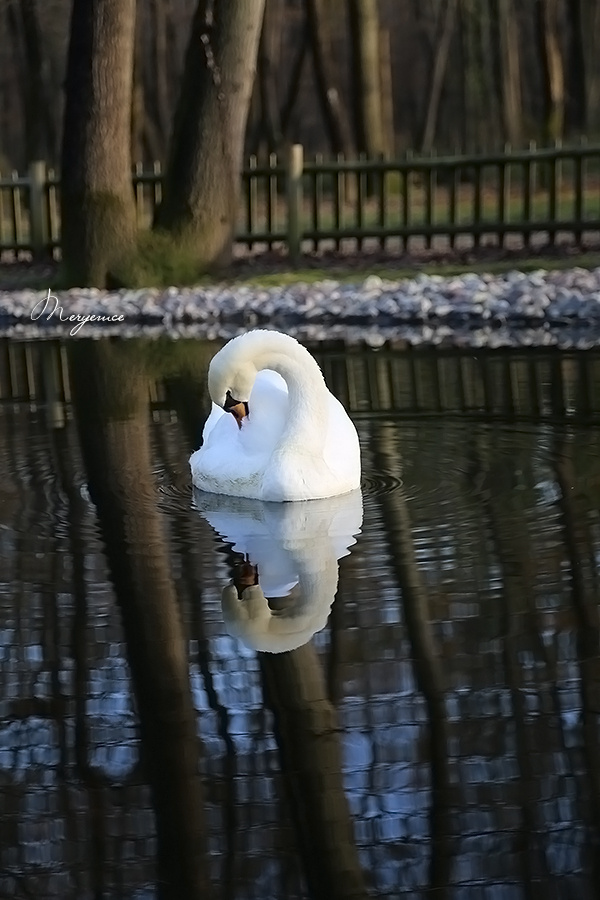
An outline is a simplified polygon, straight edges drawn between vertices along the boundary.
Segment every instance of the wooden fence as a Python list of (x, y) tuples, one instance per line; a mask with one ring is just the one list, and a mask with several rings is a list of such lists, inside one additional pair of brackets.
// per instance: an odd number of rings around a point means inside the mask
[[(416, 158), (408, 155), (402, 160), (345, 159), (304, 161), (301, 145), (293, 146), (284, 162), (272, 155), (265, 165), (252, 158), (242, 173), (243, 190), (236, 241), (254, 250), (286, 247), (294, 261), (303, 250), (329, 248), (356, 250), (375, 245), (387, 250), (408, 250), (414, 240), (426, 248), (464, 246), (546, 243), (568, 240), (576, 244), (600, 238), (600, 146), (539, 149), (493, 155)], [(60, 250), (59, 177), (42, 161), (32, 163), (27, 174), (0, 178), (0, 254), (32, 253), (37, 258)], [(132, 179), (139, 226), (148, 227), (162, 195), (162, 172), (157, 162), (149, 172), (136, 164)]]

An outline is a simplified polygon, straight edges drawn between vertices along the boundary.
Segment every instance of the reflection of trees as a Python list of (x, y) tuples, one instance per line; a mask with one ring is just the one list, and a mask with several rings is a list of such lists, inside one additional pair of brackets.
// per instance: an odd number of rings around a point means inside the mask
[[(75, 455), (70, 433), (60, 426), (63, 417), (55, 414), (57, 407), (52, 396), (50, 408), (51, 414), (50, 422), (58, 426), (51, 432), (53, 457), (60, 485), (68, 506), (68, 539), (72, 565), (72, 589), (74, 610), (71, 633), (71, 650), (74, 663), (74, 736), (75, 764), (78, 776), (86, 786), (90, 812), (90, 829), (89, 852), (91, 860), (92, 883), (99, 894), (106, 890), (106, 877), (105, 790), (110, 784), (101, 771), (93, 769), (88, 757), (89, 737), (86, 710), (89, 686), (87, 630), (88, 626), (88, 600), (85, 573), (86, 550), (84, 533), (85, 511), (85, 501), (76, 487), (76, 476), (73, 463)], [(66, 739), (62, 734), (59, 740), (64, 749), (66, 761)], [(54, 685), (57, 697), (61, 694), (60, 685), (57, 679)], [(45, 365), (48, 370), (52, 361), (46, 353)], [(65, 731), (63, 721), (61, 731)]]
[(207, 528), (207, 536), (212, 542), (212, 530), (192, 507), (189, 465), (189, 452), (198, 447), (202, 423), (210, 411), (206, 377), (210, 347), (199, 346), (196, 367), (182, 374), (171, 375), (164, 383), (169, 408), (175, 410), (179, 425), (175, 441), (168, 430), (162, 427), (153, 429), (153, 437), (161, 464), (168, 475), (168, 483), (177, 486), (181, 484), (186, 504), (175, 504), (170, 513), (172, 554), (176, 557), (181, 575), (179, 586), (189, 605), (190, 631), (197, 643), (196, 662), (202, 677), (209, 707), (215, 714), (216, 728), (225, 748), (222, 789), (225, 832), (222, 850), (221, 880), (224, 898), (233, 897), (235, 892), (236, 868), (236, 855), (240, 849), (236, 801), (237, 759), (235, 745), (230, 729), (230, 711), (219, 699), (211, 667), (211, 652), (203, 615), (203, 586), (206, 580), (199, 544), (203, 526)]
[[(536, 883), (540, 876), (550, 878), (547, 853), (541, 845), (539, 815), (543, 816), (536, 787), (543, 775), (536, 766), (536, 759), (558, 742), (556, 750), (566, 756), (577, 787), (580, 805), (586, 807), (586, 778), (591, 786), (591, 813), (594, 826), (598, 830), (600, 808), (598, 788), (599, 757), (594, 693), (598, 680), (598, 625), (586, 587), (584, 554), (587, 547), (591, 550), (591, 538), (586, 528), (586, 511), (579, 509), (573, 465), (573, 445), (559, 442), (555, 465), (556, 481), (560, 491), (564, 541), (570, 566), (572, 609), (560, 609), (570, 624), (574, 612), (577, 628), (583, 719), (583, 747), (586, 766), (582, 777), (579, 752), (566, 732), (563, 718), (564, 690), (558, 670), (559, 662), (542, 636), (541, 614), (547, 620), (551, 614), (545, 603), (545, 616), (536, 609), (536, 584), (548, 561), (560, 571), (563, 554), (545, 545), (546, 558), (540, 560), (532, 531), (527, 522), (527, 513), (535, 508), (536, 500), (531, 489), (536, 482), (534, 458), (536, 434), (533, 430), (517, 458), (499, 460), (490, 468), (491, 444), (481, 443), (475, 455), (480, 500), (502, 576), (503, 620), (503, 655), (507, 684), (511, 695), (519, 776), (519, 801), (523, 839), (519, 851), (522, 875), (528, 896), (536, 896)], [(527, 709), (526, 694), (531, 694), (533, 677), (537, 680), (533, 688), (541, 699), (545, 694), (553, 705), (543, 717), (536, 717)], [(600, 888), (599, 862), (594, 856), (595, 888)], [(533, 653), (533, 665), (524, 661)]]
[(345, 900), (366, 898), (367, 893), (355, 843), (351, 816), (341, 774), (342, 764), (339, 730), (336, 713), (329, 699), (322, 670), (314, 646), (310, 642), (295, 650), (279, 654), (259, 654), (266, 701), (274, 713), (276, 738), (279, 747), (282, 771), (297, 833), (300, 851), (311, 896), (317, 900)]
[(187, 650), (169, 567), (162, 524), (155, 503), (148, 426), (148, 379), (140, 362), (137, 345), (93, 344), (88, 346), (75, 343), (71, 346), (71, 362), (81, 441), (92, 497), (96, 505), (118, 602), (121, 609), (143, 741), (144, 763), (153, 794), (158, 842), (158, 863), (161, 897), (203, 897), (207, 879), (204, 861), (205, 827), (203, 819), (203, 800), (198, 769), (198, 745), (195, 714), (189, 684)]
[[(594, 553), (589, 529), (587, 501), (584, 505), (576, 474), (575, 443), (565, 438), (556, 442), (556, 477), (560, 492), (559, 504), (562, 518), (563, 536), (570, 572), (571, 596), (577, 623), (577, 650), (579, 659), (582, 714), (583, 748), (591, 793), (590, 797), (593, 819), (596, 828), (600, 834), (600, 744), (598, 730), (598, 721), (600, 709), (600, 665), (598, 657), (600, 638), (600, 627), (597, 598), (586, 588), (593, 578), (585, 579), (586, 570), (590, 567), (594, 568)], [(596, 852), (593, 865), (596, 888), (600, 896), (600, 861)]]
[[(444, 860), (445, 742), (451, 733), (451, 766), (469, 774), (456, 788), (456, 860), (473, 879), (467, 843), (508, 848), (506, 872), (535, 891), (562, 854), (564, 889), (598, 894), (599, 775), (597, 720), (597, 514), (599, 491), (597, 437), (595, 408), (600, 391), (600, 367), (595, 357), (569, 365), (556, 359), (439, 356), (437, 385), (430, 356), (382, 353), (327, 356), (329, 373), (357, 410), (379, 409), (385, 421), (368, 412), (361, 424), (371, 474), (402, 476), (415, 490), (414, 501), (367, 491), (370, 528), (340, 568), (340, 596), (333, 607), (327, 692), (312, 691), (316, 705), (344, 697), (344, 677), (363, 681), (365, 697), (377, 668), (364, 646), (365, 633), (396, 655), (407, 630), (412, 643), (418, 682), (428, 704), (426, 764), (436, 743), (440, 759), (432, 761), (433, 802), (428, 832), (442, 836), (434, 845), (432, 882), (441, 882)], [(5, 656), (0, 672), (15, 692), (8, 703), (8, 720), (15, 728), (14, 752), (33, 759), (27, 779), (6, 778), (4, 846), (25, 874), (22, 891), (41, 896), (52, 872), (63, 871), (78, 896), (90, 881), (98, 891), (126, 893), (153, 865), (147, 845), (128, 866), (128, 836), (148, 840), (147, 793), (138, 767), (121, 781), (99, 762), (114, 741), (99, 734), (106, 706), (97, 714), (87, 702), (91, 678), (114, 676), (106, 640), (120, 642), (119, 614), (107, 624), (103, 610), (112, 603), (94, 514), (83, 492), (80, 453), (55, 343), (30, 347), (30, 369), (22, 345), (13, 345), (8, 393), (1, 386), (9, 365), (0, 362), (0, 394), (3, 398), (0, 456), (8, 474), (0, 486), (0, 527), (7, 527), (4, 580), (16, 589), (3, 597), (3, 624), (14, 622), (12, 661)], [(236, 697), (253, 687), (254, 671), (246, 671), (244, 686), (221, 696), (222, 648), (211, 637), (215, 554), (203, 522), (189, 506), (188, 452), (197, 444), (206, 404), (203, 347), (176, 341), (166, 349), (158, 340), (140, 350), (151, 378), (152, 424), (146, 422), (145, 374), (134, 355), (125, 363), (107, 350), (92, 378), (106, 379), (100, 368), (113, 362), (122, 409), (112, 413), (97, 384), (78, 391), (78, 410), (85, 398), (88, 419), (99, 416), (91, 437), (109, 444), (113, 469), (119, 428), (125, 455), (142, 460), (116, 504), (123, 520), (130, 509), (154, 516), (163, 507), (173, 571), (177, 573), (177, 608), (183, 608), (207, 700), (207, 724), (222, 751), (206, 763), (220, 775), (207, 786), (207, 805), (220, 820), (211, 824), (219, 839), (218, 890), (229, 897), (262, 866), (269, 835), (257, 851), (254, 829), (243, 829), (244, 814), (285, 823), (276, 840), (290, 843), (280, 799), (241, 800), (240, 776), (252, 766), (262, 784), (263, 746), (270, 714), (251, 706), (236, 765)], [(288, 677), (273, 658), (265, 657), (263, 669), (286, 727), (285, 781), (294, 796), (305, 858), (320, 837), (313, 822), (325, 804), (305, 811), (326, 781), (304, 772), (309, 765), (329, 769), (312, 748), (316, 735), (303, 736), (306, 760), (292, 743), (310, 729), (309, 716), (292, 705)], [(139, 643), (160, 621), (154, 608), (161, 584), (144, 597), (129, 597), (128, 641)], [(27, 860), (27, 828), (55, 827), (65, 829), (46, 869)], [(465, 420), (437, 419), (437, 407), (491, 420), (511, 416), (510, 431), (477, 424), (464, 444)], [(380, 730), (372, 712), (382, 693), (395, 709), (394, 687), (380, 686), (365, 705), (375, 750), (372, 772), (379, 766)], [(394, 581), (403, 587), (403, 624), (385, 625), (378, 619)], [(445, 677), (464, 688), (446, 695), (462, 718), (447, 725), (440, 701)], [(153, 477), (141, 475), (145, 463), (138, 451), (147, 427), (153, 450)], [(335, 879), (323, 850), (311, 869), (313, 880)], [(564, 416), (576, 424), (576, 440), (555, 437), (553, 425)], [(36, 791), (47, 793), (52, 813), (26, 813)], [(94, 451), (95, 495), (108, 448)], [(388, 410), (427, 410), (432, 416), (393, 419)], [(140, 651), (143, 663), (162, 667), (160, 649)], [(386, 843), (379, 858), (398, 859), (407, 848)], [(123, 720), (113, 726), (115, 743), (130, 748)], [(163, 494), (140, 497), (159, 470)], [(36, 721), (48, 729), (45, 747), (34, 746)], [(466, 813), (474, 825), (467, 842), (458, 844)], [(453, 615), (454, 600), (467, 596), (470, 610)], [(54, 763), (35, 765), (36, 751), (53, 754)], [(428, 850), (414, 842), (408, 848), (422, 862)], [(99, 491), (118, 490), (122, 472)], [(309, 654), (295, 662), (302, 671), (314, 664)], [(382, 533), (379, 510), (385, 511), (388, 547)], [(167, 607), (173, 611), (173, 589), (167, 586)], [(34, 410), (20, 400), (47, 401)], [(487, 875), (494, 864), (478, 856)], [(42, 658), (27, 655), (39, 643)], [(466, 458), (475, 464), (462, 478)], [(375, 777), (367, 789), (377, 798)], [(118, 671), (123, 694), (130, 689)], [(390, 548), (397, 558), (389, 571)], [(139, 549), (140, 535), (128, 540)]]
[[(402, 490), (381, 493), (380, 502), (389, 548), (389, 554), (402, 596), (402, 606), (408, 634), (413, 650), (413, 661), (417, 682), (426, 702), (429, 721), (429, 748), (431, 763), (432, 802), (430, 818), (432, 849), (430, 868), (430, 888), (440, 892), (438, 896), (443, 896), (448, 886), (450, 870), (450, 841), (452, 832), (449, 803), (450, 783), (448, 756), (449, 734), (445, 703), (445, 680), (431, 628), (427, 594), (417, 564), (409, 508)], [(391, 438), (390, 429), (380, 428), (373, 433), (373, 447), (376, 461), (384, 472), (401, 472), (401, 461)]]
[[(510, 692), (515, 730), (516, 753), (519, 769), (519, 804), (521, 815), (521, 838), (518, 844), (518, 853), (525, 894), (529, 899), (535, 896), (534, 878), (545, 869), (545, 858), (538, 845), (535, 810), (533, 755), (536, 743), (532, 740), (532, 728), (527, 726), (527, 712), (525, 702), (525, 678), (518, 658), (524, 625), (530, 618), (529, 612), (533, 591), (531, 564), (531, 545), (522, 507), (516, 494), (513, 460), (494, 467), (492, 471), (480, 470), (478, 477), (481, 487), (480, 493), (502, 574), (503, 598), (502, 636), (503, 640), (503, 659), (507, 684)], [(534, 631), (536, 623), (530, 622)]]

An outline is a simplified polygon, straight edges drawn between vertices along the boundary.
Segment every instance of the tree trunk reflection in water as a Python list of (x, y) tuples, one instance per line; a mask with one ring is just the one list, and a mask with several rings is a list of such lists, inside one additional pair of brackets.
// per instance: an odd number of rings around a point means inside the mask
[[(503, 657), (506, 680), (511, 699), (515, 731), (516, 754), (519, 768), (519, 801), (522, 837), (518, 844), (518, 852), (525, 897), (532, 898), (536, 896), (535, 887), (536, 879), (548, 876), (545, 856), (539, 845), (534, 799), (536, 780), (533, 767), (536, 750), (531, 721), (528, 729), (525, 695), (527, 686), (519, 657), (519, 644), (528, 618), (524, 615), (529, 609), (533, 590), (530, 561), (532, 548), (522, 505), (518, 507), (515, 495), (514, 460), (508, 459), (505, 464), (484, 472), (484, 464), (478, 460), (481, 470), (480, 478), (484, 479), (480, 492), (481, 501), (487, 518), (502, 577), (503, 611), (502, 626)], [(527, 629), (528, 634), (535, 633), (537, 625), (532, 621)]]
[(196, 535), (197, 515), (190, 507), (189, 511), (175, 511), (175, 546), (179, 561), (182, 580), (185, 586), (190, 608), (190, 628), (197, 645), (196, 661), (201, 675), (209, 707), (215, 712), (216, 728), (225, 748), (222, 766), (222, 782), (223, 842), (221, 848), (221, 870), (222, 900), (233, 900), (236, 890), (237, 856), (241, 849), (238, 845), (239, 832), (236, 799), (236, 781), (238, 770), (235, 742), (230, 730), (231, 720), (230, 710), (220, 701), (211, 669), (210, 643), (206, 632), (203, 614), (203, 586), (205, 579), (198, 555), (190, 545), (190, 533)]
[(87, 789), (89, 816), (89, 855), (94, 888), (100, 897), (106, 889), (105, 885), (107, 866), (107, 837), (105, 825), (106, 807), (106, 792), (112, 785), (100, 769), (94, 768), (89, 759), (90, 736), (87, 721), (87, 705), (89, 685), (89, 649), (87, 640), (89, 623), (87, 590), (85, 574), (86, 554), (86, 544), (84, 534), (86, 503), (77, 487), (77, 477), (73, 463), (77, 455), (69, 439), (72, 433), (60, 425), (52, 429), (54, 466), (59, 475), (60, 489), (68, 504), (68, 537), (72, 562), (72, 587), (74, 610), (71, 632), (71, 649), (74, 665), (74, 682), (75, 718), (74, 739), (75, 759), (77, 775)]
[(196, 718), (190, 690), (187, 651), (165, 546), (165, 539), (154, 495), (148, 422), (148, 380), (140, 361), (138, 345), (90, 344), (71, 343), (70, 359), (83, 455), (89, 479), (90, 492), (97, 509), (117, 600), (121, 609), (140, 724), (144, 761), (153, 796), (157, 828), (159, 896), (163, 898), (197, 898), (207, 896), (207, 875), (204, 857), (206, 840), (201, 784), (198, 772), (199, 744), (196, 733)]
[[(173, 532), (173, 552), (177, 561), (176, 566), (180, 572), (180, 582), (190, 609), (190, 632), (197, 645), (196, 661), (201, 675), (209, 707), (214, 711), (217, 731), (225, 748), (222, 764), (222, 783), (223, 841), (220, 851), (220, 879), (222, 900), (232, 900), (235, 895), (239, 868), (238, 861), (244, 855), (244, 832), (238, 828), (238, 822), (236, 786), (238, 771), (235, 743), (231, 731), (231, 715), (227, 706), (220, 702), (211, 667), (211, 648), (204, 621), (203, 588), (207, 575), (203, 568), (205, 564), (198, 542), (199, 528), (204, 522), (189, 502), (185, 508), (175, 507), (171, 513)], [(210, 412), (211, 403), (207, 387), (208, 362), (214, 353), (214, 347), (196, 345), (194, 360), (197, 368), (184, 370), (186, 374), (174, 376), (164, 383), (167, 402), (170, 408), (176, 411), (178, 425), (178, 439), (167, 440), (167, 432), (161, 426), (154, 430), (153, 439), (168, 483), (182, 492), (191, 494), (189, 467), (189, 450), (198, 447), (203, 424)]]
[[(581, 492), (577, 490), (576, 466), (574, 461), (575, 447), (573, 441), (565, 438), (557, 442), (556, 459), (556, 476), (560, 491), (560, 500), (565, 548), (570, 567), (571, 585), (571, 596), (578, 624), (577, 645), (579, 658), (583, 731), (583, 747), (590, 784), (593, 821), (596, 831), (596, 844), (600, 839), (600, 743), (598, 737), (598, 718), (600, 711), (600, 676), (598, 654), (600, 627), (597, 598), (589, 595), (584, 576), (586, 563), (583, 550), (590, 542), (586, 526), (587, 508), (580, 508)], [(593, 862), (594, 880), (600, 897), (600, 859), (596, 848)], [(593, 554), (588, 554), (588, 559), (593, 558)]]
[(341, 774), (342, 760), (337, 716), (328, 696), (322, 669), (313, 644), (309, 643), (297, 649), (280, 654), (259, 653), (265, 698), (275, 717), (275, 734), (279, 749), (282, 771), (298, 836), (300, 851), (311, 896), (318, 900), (366, 900), (367, 893), (355, 843), (352, 820)]
[[(432, 848), (430, 866), (430, 886), (440, 898), (446, 896), (450, 876), (452, 827), (450, 813), (450, 785), (448, 751), (449, 733), (445, 704), (444, 676), (429, 623), (428, 597), (418, 568), (408, 505), (402, 490), (398, 489), (391, 492), (384, 492), (380, 498), (382, 515), (386, 528), (389, 554), (402, 596), (402, 606), (408, 635), (413, 651), (413, 662), (417, 683), (425, 699), (428, 713), (431, 769), (432, 801), (430, 823)], [(402, 467), (396, 445), (392, 443), (390, 429), (381, 428), (373, 435), (374, 460), (377, 472), (400, 472)]]

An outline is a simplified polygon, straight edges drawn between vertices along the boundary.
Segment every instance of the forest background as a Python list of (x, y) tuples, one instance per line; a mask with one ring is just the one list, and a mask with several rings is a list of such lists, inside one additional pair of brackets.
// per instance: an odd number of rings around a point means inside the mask
[[(246, 134), (245, 153), (264, 155), (298, 142), (310, 153), (397, 156), (408, 150), (431, 152), (479, 152), (563, 141), (591, 140), (600, 133), (600, 0), (267, 0)], [(0, 171), (23, 169), (33, 158), (59, 165), (71, 0), (2, 0), (0, 7)], [(137, 162), (165, 161), (196, 0), (138, 0), (136, 19), (133, 99), (131, 118), (131, 157)]]

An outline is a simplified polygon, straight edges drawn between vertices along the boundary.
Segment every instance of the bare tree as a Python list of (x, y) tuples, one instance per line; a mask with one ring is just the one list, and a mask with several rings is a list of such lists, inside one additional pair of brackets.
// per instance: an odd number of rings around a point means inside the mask
[(582, 0), (566, 0), (566, 10), (568, 22), (568, 64), (565, 71), (567, 82), (566, 113), (567, 125), (569, 130), (578, 133), (583, 133), (586, 127), (587, 115), (587, 95), (586, 72), (583, 31), (584, 27), (583, 18)]
[(536, 7), (538, 31), (544, 90), (544, 135), (548, 140), (555, 141), (563, 136), (565, 111), (565, 76), (560, 37), (559, 0), (537, 0)]
[(374, 157), (388, 152), (391, 144), (391, 136), (385, 132), (381, 76), (380, 30), (377, 0), (349, 0), (350, 24), (353, 49), (354, 101), (359, 149)]
[(289, 82), (287, 92), (281, 107), (280, 117), (282, 136), (286, 137), (291, 122), (292, 114), (298, 99), (304, 66), (308, 54), (310, 34), (307, 20), (305, 18), (300, 34), (297, 48), (291, 65)]
[(8, 23), (13, 41), (13, 48), (18, 60), (19, 76), (18, 81), (22, 96), (25, 125), (25, 149), (27, 160), (53, 157), (56, 149), (57, 133), (49, 101), (49, 85), (46, 76), (46, 61), (43, 49), (43, 38), (35, 0), (22, 0), (19, 4), (10, 3), (7, 7)]
[(586, 107), (588, 128), (595, 130), (600, 129), (600, 55), (597, 51), (597, 36), (600, 32), (600, 3), (596, 0), (584, 0), (584, 23), (583, 28), (586, 71), (587, 99)]
[(439, 107), (449, 55), (451, 41), (455, 26), (458, 0), (447, 0), (439, 28), (430, 83), (422, 142), (422, 152), (430, 152), (433, 146)]
[(259, 44), (258, 63), (258, 83), (260, 95), (261, 111), (261, 132), (265, 139), (269, 152), (275, 152), (280, 148), (282, 143), (281, 121), (277, 87), (278, 83), (277, 74), (280, 67), (280, 55), (281, 41), (282, 9), (281, 0), (266, 0), (264, 21)]
[[(152, 103), (157, 141), (160, 147), (158, 158), (164, 158), (171, 124), (170, 119), (171, 86), (172, 80), (170, 71), (168, 38), (169, 30), (169, 17), (170, 9), (167, 0), (153, 0), (152, 5), (152, 64), (153, 79), (146, 75), (146, 95), (152, 98)], [(150, 86), (152, 83), (153, 91)]]
[(106, 286), (113, 267), (133, 245), (135, 237), (135, 214), (131, 181), (130, 128), (135, 21), (135, 0), (73, 0), (66, 86), (66, 102), (62, 151), (61, 211), (63, 265), (66, 278), (70, 284)]
[(500, 69), (502, 104), (506, 139), (514, 145), (518, 145), (521, 141), (522, 129), (521, 66), (519, 44), (519, 30), (513, 0), (497, 0), (498, 25), (500, 40)]
[[(237, 86), (259, 63), (256, 88), (242, 128), (251, 125), (245, 148), (278, 149), (287, 139), (304, 143), (308, 153), (331, 150), (351, 155), (358, 149), (374, 154), (393, 151), (396, 131), (401, 145), (449, 152), (457, 149), (498, 149), (505, 140), (519, 146), (524, 140), (586, 134), (593, 140), (600, 128), (600, 56), (596, 47), (600, 24), (600, 0), (406, 0), (258, 0), (236, 4), (222, 0), (149, 0), (138, 5), (131, 137), (136, 159), (166, 161), (190, 34), (193, 61), (178, 120), (176, 139), (197, 149), (171, 151), (178, 198), (165, 194), (164, 222), (200, 222), (185, 200), (191, 183), (205, 177), (203, 161), (224, 136), (224, 146), (232, 149), (227, 121), (238, 116), (230, 111), (242, 98)], [(3, 169), (24, 168), (34, 156), (57, 163), (63, 107), (68, 21), (74, 0), (3, 0), (0, 4), (0, 164)], [(231, 64), (222, 55), (223, 38), (235, 16), (259, 21), (262, 6), (267, 10), (256, 61), (243, 62), (249, 34), (240, 26), (242, 52), (234, 76), (224, 75)], [(193, 130), (209, 104), (220, 112), (209, 114), (203, 144)], [(222, 230), (206, 226), (213, 243)], [(114, 100), (123, 99), (123, 90), (108, 89)], [(221, 220), (225, 197), (216, 212)], [(220, 185), (233, 180), (219, 175)], [(238, 151), (226, 154), (232, 163)]]
[(319, 100), (329, 139), (330, 146), (333, 152), (351, 155), (353, 150), (353, 141), (347, 112), (344, 104), (333, 61), (332, 26), (329, 7), (321, 0), (306, 0), (307, 18)]
[(201, 268), (226, 263), (230, 258), (236, 221), (246, 122), (255, 73), (257, 51), (265, 0), (246, 0), (242, 3), (232, 3), (227, 0), (199, 0), (193, 21), (180, 94), (175, 119), (169, 160), (164, 183), (165, 199), (157, 213), (155, 225), (176, 235), (179, 244), (192, 254)]

